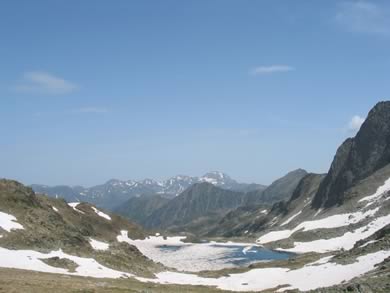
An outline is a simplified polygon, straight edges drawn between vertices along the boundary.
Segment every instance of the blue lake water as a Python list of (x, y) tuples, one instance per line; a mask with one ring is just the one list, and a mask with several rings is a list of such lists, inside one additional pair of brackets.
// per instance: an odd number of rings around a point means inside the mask
[(223, 258), (229, 262), (239, 266), (243, 266), (251, 263), (263, 261), (280, 260), (288, 259), (294, 255), (287, 252), (283, 252), (267, 249), (257, 246), (253, 246), (248, 250), (244, 252), (244, 247), (235, 245), (230, 245), (225, 247), (230, 248), (231, 252)]
[[(222, 257), (217, 258), (222, 262), (236, 266), (245, 266), (256, 262), (276, 260), (282, 260), (287, 259), (293, 256), (294, 254), (286, 252), (275, 251), (258, 246), (246, 246), (238, 245), (230, 244), (232, 245), (223, 244), (225, 245), (211, 244), (210, 242), (209, 247), (210, 251), (214, 248), (220, 248), (222, 247), (226, 250)], [(186, 248), (186, 246), (178, 245), (162, 245), (157, 247), (161, 252), (170, 254), (170, 252), (174, 253)], [(194, 244), (195, 246), (200, 244)]]

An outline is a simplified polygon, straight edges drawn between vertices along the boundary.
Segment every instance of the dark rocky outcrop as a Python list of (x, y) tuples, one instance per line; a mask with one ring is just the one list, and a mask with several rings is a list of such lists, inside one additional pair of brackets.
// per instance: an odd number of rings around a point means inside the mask
[(390, 102), (380, 102), (370, 111), (360, 130), (354, 138), (348, 138), (338, 149), (327, 175), (321, 184), (312, 204), (313, 209), (323, 207), (328, 208), (337, 205), (341, 205), (345, 200), (344, 192), (360, 180), (365, 178), (386, 165), (390, 163)]

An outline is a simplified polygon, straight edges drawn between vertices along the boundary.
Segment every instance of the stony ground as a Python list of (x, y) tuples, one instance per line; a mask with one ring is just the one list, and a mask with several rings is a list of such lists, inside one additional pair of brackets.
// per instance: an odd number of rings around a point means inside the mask
[(196, 293), (221, 292), (220, 290), (199, 286), (155, 285), (157, 284), (143, 283), (139, 282), (133, 279), (101, 279), (78, 277), (65, 275), (42, 273), (37, 272), (11, 269), (6, 269), (0, 268), (0, 293), (52, 293), (56, 292), (67, 293), (99, 293), (103, 292), (108, 293), (127, 293), (138, 292), (147, 293), (168, 292), (179, 293), (192, 292)]

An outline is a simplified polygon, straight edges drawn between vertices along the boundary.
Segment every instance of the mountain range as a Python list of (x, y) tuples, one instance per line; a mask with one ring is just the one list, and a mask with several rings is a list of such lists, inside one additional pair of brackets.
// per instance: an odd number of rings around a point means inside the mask
[(227, 190), (207, 182), (193, 184), (180, 194), (169, 200), (160, 196), (152, 196), (148, 195), (132, 198), (118, 207), (114, 211), (148, 228), (168, 229), (177, 232), (190, 231), (199, 235), (205, 233), (227, 213), (238, 207), (248, 205), (264, 205), (269, 206), (280, 200), (288, 200), (300, 181), (307, 173), (305, 170), (297, 169), (276, 180), (269, 186), (263, 189), (259, 189), (255, 191), (243, 192)]
[(56, 186), (50, 186), (38, 184), (30, 185), (35, 192), (46, 194), (50, 196), (63, 198), (69, 202), (82, 201), (88, 202), (105, 209), (112, 210), (131, 198), (135, 197), (139, 197), (143, 195), (158, 195), (165, 198), (173, 198), (178, 195), (192, 185), (196, 183), (206, 182), (218, 187), (228, 190), (247, 192), (247, 191), (262, 190), (267, 186), (251, 183), (253, 184), (240, 183), (225, 174), (221, 172), (213, 171), (215, 172), (209, 172), (200, 177), (194, 177), (182, 175), (175, 176), (163, 181), (158, 181), (151, 179), (146, 179), (138, 181), (132, 180), (123, 181), (115, 179), (112, 179), (103, 184), (87, 188), (79, 186), (68, 186), (64, 185)]

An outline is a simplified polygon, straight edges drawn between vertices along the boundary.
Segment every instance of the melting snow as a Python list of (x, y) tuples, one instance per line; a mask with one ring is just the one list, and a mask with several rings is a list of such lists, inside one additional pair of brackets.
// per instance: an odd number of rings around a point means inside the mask
[(380, 217), (374, 220), (367, 225), (357, 229), (352, 232), (348, 232), (341, 236), (329, 239), (321, 239), (308, 242), (294, 242), (294, 247), (289, 249), (279, 249), (279, 250), (299, 253), (312, 252), (317, 252), (321, 253), (325, 252), (338, 250), (343, 249), (348, 250), (352, 248), (357, 241), (364, 239), (372, 235), (377, 231), (390, 224), (390, 215)]
[(270, 268), (254, 269), (244, 273), (230, 274), (230, 275), (217, 278), (210, 278), (200, 277), (194, 274), (190, 274), (171, 272), (163, 272), (156, 274), (157, 279), (135, 278), (141, 281), (146, 281), (163, 284), (172, 283), (170, 284), (199, 285), (214, 286), (224, 290), (247, 291), (258, 291), (275, 288), (281, 285), (288, 285), (278, 290), (280, 292), (287, 290), (296, 289), (304, 291), (335, 285), (352, 279), (374, 269), (374, 266), (390, 256), (390, 251), (381, 251), (369, 254), (357, 258), (355, 263), (344, 265), (328, 262), (329, 258), (323, 259), (298, 269), (291, 270), (286, 268)]
[[(117, 240), (120, 242), (126, 242), (137, 247), (144, 255), (157, 262), (161, 262), (168, 267), (177, 268), (175, 269), (195, 272), (205, 270), (215, 270), (230, 267), (236, 267), (227, 256), (231, 256), (231, 246), (250, 247), (257, 246), (253, 243), (235, 243), (231, 242), (223, 243), (216, 242), (198, 243), (186, 243), (182, 242), (186, 237), (177, 236), (175, 237), (166, 237), (165, 239), (161, 236), (151, 236), (143, 240), (133, 240), (128, 238), (127, 231), (121, 231), (121, 235), (117, 236)], [(163, 251), (165, 247), (167, 251)]]
[(16, 222), (17, 220), (14, 216), (3, 212), (0, 212), (0, 227), (8, 232), (9, 232), (13, 229), (24, 229), (24, 227), (20, 224)]
[[(95, 260), (91, 258), (84, 258), (71, 255), (65, 253), (60, 250), (58, 251), (53, 251), (47, 254), (42, 253), (31, 250), (10, 250), (0, 247), (0, 267), (20, 269), (38, 271), (42, 272), (64, 274), (100, 278), (117, 278), (134, 276), (131, 274), (110, 269), (100, 264)], [(65, 269), (50, 266), (40, 260), (43, 259), (51, 258), (54, 257), (66, 258), (75, 262), (78, 266), (75, 272), (70, 272)]]
[(111, 217), (108, 215), (100, 211), (94, 207), (92, 207), (92, 208), (96, 214), (100, 215), (99, 216), (108, 220), (111, 220)]
[(365, 212), (360, 212), (341, 214), (330, 216), (322, 219), (302, 222), (292, 230), (287, 230), (273, 231), (266, 234), (258, 238), (257, 242), (263, 244), (283, 239), (289, 238), (295, 232), (300, 230), (307, 231), (324, 228), (335, 228), (357, 223), (367, 217), (372, 216), (380, 209), (375, 207), (375, 209), (369, 210)]
[(383, 185), (378, 188), (376, 192), (372, 195), (364, 197), (363, 198), (359, 200), (359, 202), (368, 201), (366, 207), (369, 206), (374, 203), (377, 199), (381, 198), (384, 194), (390, 190), (390, 178), (388, 179), (387, 179)]
[(108, 250), (109, 246), (109, 244), (104, 242), (103, 242), (90, 238), (90, 245), (91, 245), (93, 249), (98, 250)]
[(360, 246), (360, 248), (362, 248), (370, 244), (378, 242), (380, 240), (373, 240), (369, 241)]
[(315, 217), (322, 212), (323, 209), (321, 208), (319, 209), (318, 210), (314, 215), (313, 218)]

